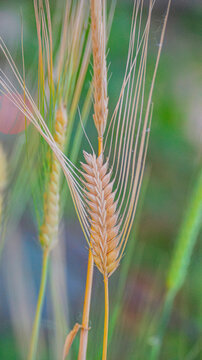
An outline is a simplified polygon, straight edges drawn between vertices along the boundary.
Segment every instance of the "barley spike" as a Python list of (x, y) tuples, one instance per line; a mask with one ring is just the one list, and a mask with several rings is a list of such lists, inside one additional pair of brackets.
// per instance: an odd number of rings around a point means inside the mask
[(86, 190), (86, 200), (91, 227), (91, 240), (92, 252), (94, 259), (96, 265), (102, 274), (108, 277), (115, 271), (119, 264), (119, 227), (117, 206), (115, 199), (116, 191), (113, 191), (113, 181), (111, 181), (111, 172), (108, 168), (108, 161), (104, 162), (103, 156), (102, 152), (97, 158), (95, 154), (92, 155), (84, 152), (84, 156), (86, 161), (86, 164), (81, 163), (83, 170), (84, 183)]

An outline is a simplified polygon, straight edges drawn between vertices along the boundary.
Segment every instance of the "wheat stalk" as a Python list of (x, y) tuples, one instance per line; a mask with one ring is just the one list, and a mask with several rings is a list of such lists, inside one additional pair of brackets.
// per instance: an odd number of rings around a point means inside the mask
[[(98, 155), (101, 155), (103, 150), (103, 136), (105, 129), (107, 120), (108, 112), (107, 82), (107, 71), (105, 50), (106, 46), (106, 26), (105, 11), (106, 13), (105, 5), (106, 7), (105, 1), (97, 0), (99, 1), (91, 0), (91, 27), (92, 39), (93, 61), (93, 83), (94, 105), (94, 113), (93, 117), (98, 135)], [(90, 246), (89, 252), (85, 292), (82, 323), (78, 360), (85, 360), (86, 358), (88, 337), (89, 319), (93, 274), (93, 256)]]

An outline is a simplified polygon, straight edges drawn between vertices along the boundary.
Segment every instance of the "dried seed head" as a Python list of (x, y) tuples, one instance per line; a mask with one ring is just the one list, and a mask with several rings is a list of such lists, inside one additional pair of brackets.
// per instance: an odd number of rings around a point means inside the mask
[(82, 163), (82, 167), (85, 172), (83, 174), (85, 180), (84, 181), (87, 190), (86, 192), (88, 211), (90, 219), (91, 229), (91, 237), (92, 255), (93, 253), (95, 263), (102, 274), (109, 277), (116, 269), (119, 263), (119, 230), (118, 215), (116, 207), (116, 202), (114, 201), (115, 195), (115, 190), (113, 193), (113, 182), (110, 181), (111, 173), (108, 169), (108, 162), (103, 162), (103, 153), (97, 159), (94, 153), (92, 156), (84, 151), (84, 156), (87, 164)]
[(108, 113), (108, 108), (107, 85), (107, 72), (105, 50), (105, 23), (103, 17), (102, 0), (91, 0), (91, 20), (92, 38), (93, 60), (93, 65), (94, 75), (93, 79), (94, 95), (94, 120), (99, 136), (102, 137), (105, 130)]

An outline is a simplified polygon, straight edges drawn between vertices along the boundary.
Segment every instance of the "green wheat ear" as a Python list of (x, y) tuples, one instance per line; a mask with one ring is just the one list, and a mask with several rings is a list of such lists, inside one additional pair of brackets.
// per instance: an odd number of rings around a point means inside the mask
[[(53, 154), (50, 177), (48, 188), (44, 195), (44, 220), (40, 230), (39, 240), (42, 246), (49, 249), (54, 246), (58, 238), (59, 218), (59, 206), (60, 194), (59, 196), (60, 188), (61, 167), (59, 162), (55, 155)], [(66, 109), (62, 106), (60, 106), (56, 113), (55, 128), (55, 134), (54, 138), (56, 143), (62, 152), (63, 151), (65, 142), (65, 138), (67, 122), (67, 118)]]

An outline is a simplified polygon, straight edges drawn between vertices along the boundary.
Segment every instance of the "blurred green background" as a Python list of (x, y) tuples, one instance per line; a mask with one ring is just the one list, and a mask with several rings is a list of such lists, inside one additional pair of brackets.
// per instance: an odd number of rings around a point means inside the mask
[[(164, 297), (166, 276), (179, 230), (197, 175), (202, 163), (202, 2), (174, 0), (172, 4), (153, 97), (154, 108), (146, 170), (137, 216), (129, 241), (128, 248), (118, 272), (110, 280), (110, 298), (111, 326), (115, 320), (115, 330), (109, 344), (109, 359), (147, 359), (153, 343)], [(21, 359), (23, 351), (28, 347), (22, 335), (29, 332), (39, 281), (41, 255), (37, 240), (37, 232), (32, 200), (29, 200), (21, 217), (11, 224), (8, 219), (7, 224), (9, 231), (5, 238), (5, 244), (0, 265), (0, 359)], [(200, 233), (192, 257), (185, 283), (176, 298), (166, 332), (160, 357), (163, 360), (202, 360), (202, 246)], [(70, 203), (66, 208), (62, 223), (62, 240), (54, 258), (57, 271), (56, 281), (63, 295), (63, 308), (70, 329), (76, 321), (81, 321), (87, 259), (87, 246)], [(31, 79), (37, 59), (37, 41), (32, 1), (0, 1), (0, 33), (21, 68), (21, 46), (20, 42), (21, 22), (21, 13), (23, 18), (24, 34), (25, 64)], [(132, 1), (119, 1), (115, 11), (114, 19), (108, 44), (109, 114), (112, 113), (118, 97), (124, 74), (130, 29), (132, 9)], [(89, 359), (99, 359), (100, 346), (102, 337), (103, 313), (102, 295), (103, 286), (101, 276), (95, 271), (89, 346)], [(53, 305), (47, 295), (42, 324), (41, 353), (40, 360), (56, 358), (51, 348), (55, 346), (51, 339), (55, 336), (55, 324), (51, 314)], [(155, 6), (151, 29), (148, 68), (149, 75), (154, 62), (167, 1), (158, 0)], [(8, 153), (12, 158), (12, 146), (15, 141), (25, 142), (25, 135), (0, 135), (0, 139)], [(91, 118), (87, 126), (89, 137), (93, 137)], [(85, 85), (86, 92), (91, 78), (91, 69)], [(76, 358), (74, 354), (78, 345), (77, 338), (72, 355), (72, 359)], [(49, 354), (44, 350), (49, 343)], [(48, 294), (55, 291), (49, 286)], [(0, 54), (0, 64), (5, 66)], [(114, 310), (119, 311), (117, 319)], [(63, 342), (65, 334), (59, 340)], [(20, 204), (15, 203), (16, 210)]]

